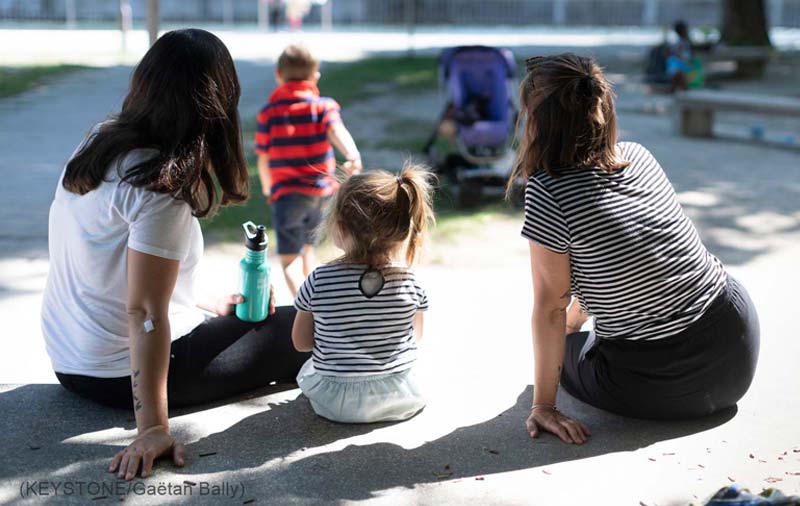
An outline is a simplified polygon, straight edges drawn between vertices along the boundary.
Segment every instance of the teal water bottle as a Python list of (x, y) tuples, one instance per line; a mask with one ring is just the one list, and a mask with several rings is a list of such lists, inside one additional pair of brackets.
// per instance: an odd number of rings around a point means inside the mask
[(265, 225), (256, 225), (252, 222), (243, 223), (246, 249), (245, 257), (240, 261), (240, 294), (244, 299), (242, 303), (236, 305), (235, 312), (237, 317), (243, 321), (254, 322), (262, 321), (267, 318), (270, 298), (270, 286), (269, 279), (270, 267), (266, 259), (268, 242)]

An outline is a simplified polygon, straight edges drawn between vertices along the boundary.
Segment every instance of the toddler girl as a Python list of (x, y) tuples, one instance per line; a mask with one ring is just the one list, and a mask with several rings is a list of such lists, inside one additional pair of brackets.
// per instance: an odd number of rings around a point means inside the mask
[(398, 176), (384, 171), (376, 171), (353, 176), (345, 182), (335, 197), (325, 225), (327, 232), (344, 254), (341, 258), (316, 268), (299, 290), (295, 303), (297, 312), (292, 332), (292, 340), (297, 351), (314, 351), (297, 376), (298, 384), (317, 414), (333, 421), (357, 423), (405, 420), (419, 412), (426, 405), (412, 373), (423, 326), (423, 313), (428, 307), (427, 297), (410, 268), (425, 238), (428, 222), (434, 219), (431, 203), (429, 173), (420, 168), (407, 166)]

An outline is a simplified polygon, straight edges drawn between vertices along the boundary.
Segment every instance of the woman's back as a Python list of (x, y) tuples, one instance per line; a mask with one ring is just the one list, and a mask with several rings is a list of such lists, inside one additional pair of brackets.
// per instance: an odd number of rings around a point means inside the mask
[(726, 274), (720, 262), (706, 250), (690, 220), (684, 214), (671, 185), (657, 161), (644, 147), (634, 143), (619, 143), (622, 159), (632, 162), (626, 168), (611, 173), (597, 169), (561, 169), (557, 178), (541, 171), (530, 178), (526, 192), (526, 218), (522, 235), (557, 252), (570, 254), (572, 292), (579, 297), (585, 309), (595, 316), (595, 331), (600, 338), (658, 339), (679, 333), (700, 317), (725, 285)]
[[(202, 321), (202, 313), (194, 307), (192, 274), (202, 254), (203, 241), (199, 225), (187, 204), (167, 194), (158, 193), (120, 181), (114, 163), (104, 181), (95, 189), (84, 196), (69, 192), (59, 182), (49, 216), (49, 250), (51, 266), (42, 306), (42, 326), (48, 352), (58, 373), (113, 377), (129, 375), (127, 296), (127, 249), (132, 248), (145, 253), (181, 261), (181, 268), (170, 306), (170, 316), (173, 338), (180, 337)], [(120, 167), (122, 171), (149, 155), (146, 150), (135, 150), (124, 157)]]

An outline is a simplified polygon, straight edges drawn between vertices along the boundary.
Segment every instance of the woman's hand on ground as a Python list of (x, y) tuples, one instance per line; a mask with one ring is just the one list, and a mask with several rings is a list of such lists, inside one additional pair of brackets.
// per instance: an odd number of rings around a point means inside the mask
[(550, 407), (538, 407), (533, 409), (526, 422), (526, 426), (529, 433), (532, 438), (537, 438), (541, 431), (549, 432), (560, 438), (563, 442), (573, 444), (582, 444), (586, 442), (591, 435), (587, 426)]
[(154, 462), (157, 458), (169, 456), (177, 467), (182, 467), (185, 462), (185, 451), (183, 445), (177, 442), (163, 425), (156, 425), (140, 433), (136, 440), (126, 448), (115, 455), (109, 468), (109, 472), (118, 472), (118, 477), (128, 480), (135, 478), (140, 468), (142, 477), (147, 477), (151, 475)]

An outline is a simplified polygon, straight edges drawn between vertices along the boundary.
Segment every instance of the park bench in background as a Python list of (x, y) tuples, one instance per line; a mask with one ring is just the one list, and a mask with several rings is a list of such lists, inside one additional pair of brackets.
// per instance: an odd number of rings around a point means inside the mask
[[(726, 75), (736, 78), (755, 78), (763, 76), (771, 55), (769, 47), (714, 45), (704, 49), (698, 49), (695, 54), (703, 61), (707, 76)], [(728, 63), (734, 67), (727, 72), (719, 72), (715, 68)]]
[(675, 126), (677, 131), (684, 135), (694, 137), (711, 137), (713, 133), (714, 114), (719, 111), (788, 116), (800, 118), (800, 99), (791, 97), (707, 90), (693, 90), (676, 94), (675, 99)]

